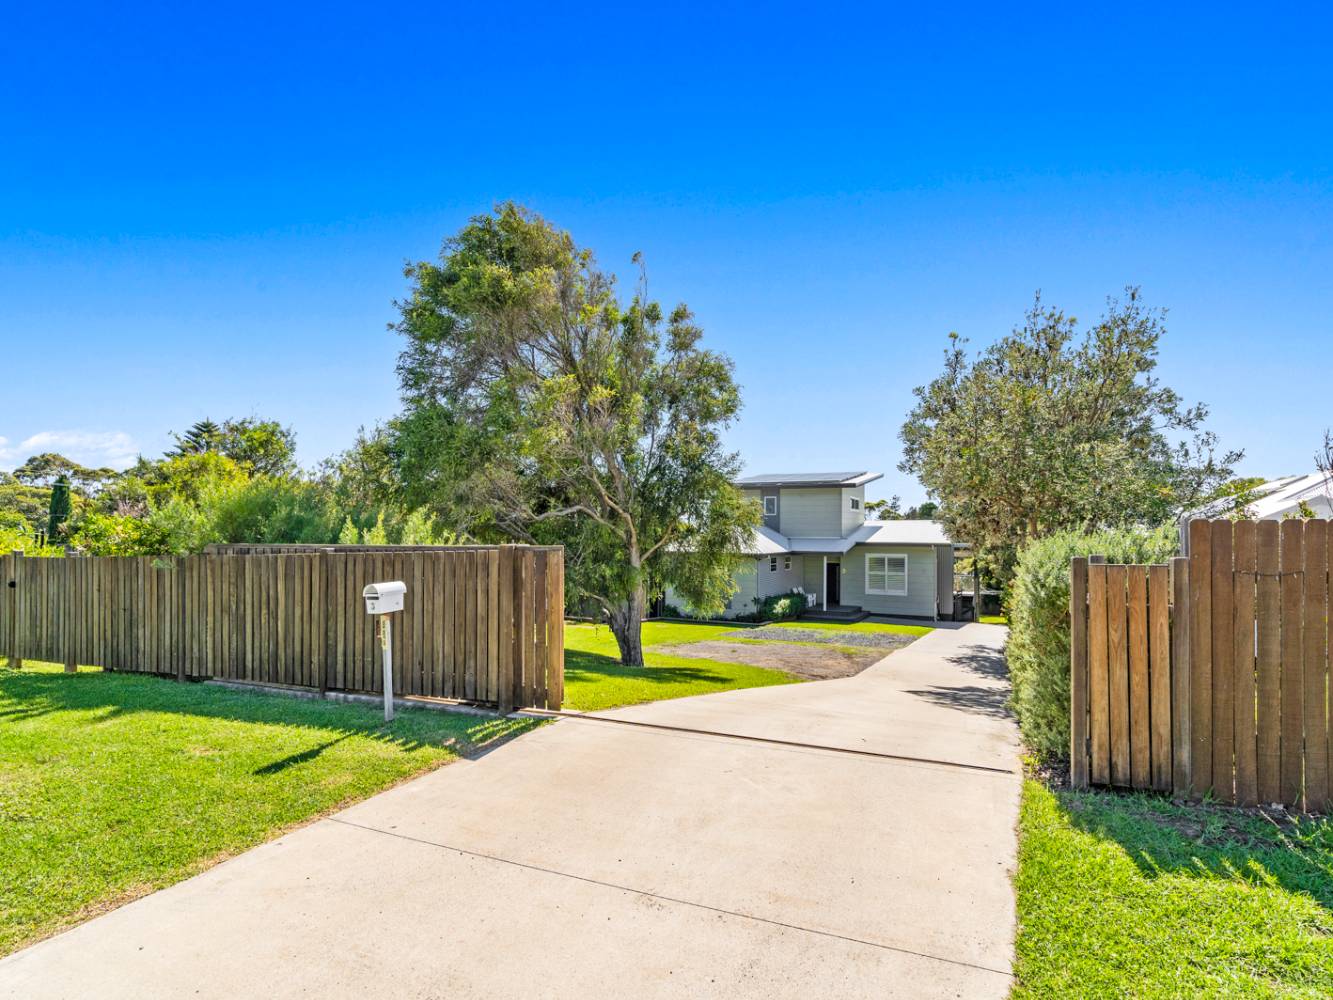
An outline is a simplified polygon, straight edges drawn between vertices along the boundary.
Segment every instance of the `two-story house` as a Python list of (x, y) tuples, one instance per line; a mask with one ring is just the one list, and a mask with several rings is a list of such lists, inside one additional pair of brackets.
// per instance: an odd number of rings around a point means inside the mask
[(941, 619), (953, 617), (954, 546), (937, 522), (925, 520), (867, 521), (865, 509), (865, 486), (883, 476), (869, 472), (755, 475), (736, 481), (745, 495), (760, 503), (763, 519), (734, 578), (737, 590), (729, 602), (726, 617), (754, 611), (756, 599), (801, 590), (811, 599), (813, 611), (851, 620), (871, 614)]

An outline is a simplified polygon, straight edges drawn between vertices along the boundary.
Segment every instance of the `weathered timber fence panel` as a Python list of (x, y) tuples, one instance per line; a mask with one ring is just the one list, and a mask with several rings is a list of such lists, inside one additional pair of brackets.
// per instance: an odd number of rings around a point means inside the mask
[(1330, 703), (1330, 568), (1333, 564), (1333, 531), (1326, 520), (1248, 521), (1191, 521), (1188, 556), (1157, 566), (1108, 566), (1096, 557), (1074, 559), (1071, 572), (1071, 778), (1077, 788), (1095, 784), (1150, 789), (1244, 805), (1280, 803), (1315, 812), (1333, 812), (1333, 720)]
[(524, 706), (559, 708), (563, 695), (563, 550), (526, 546), (398, 548), (285, 546), (281, 547), (229, 547), (183, 558), (92, 558), (30, 559), (13, 553), (0, 556), (0, 653), (19, 665), (24, 658), (186, 678), (213, 678), (311, 689), (382, 693), (382, 667), (374, 620), (365, 614), (361, 590), (376, 580), (401, 579), (408, 585), (404, 611), (396, 616), (393, 633), (394, 686), (396, 693), (483, 702), (508, 710)]

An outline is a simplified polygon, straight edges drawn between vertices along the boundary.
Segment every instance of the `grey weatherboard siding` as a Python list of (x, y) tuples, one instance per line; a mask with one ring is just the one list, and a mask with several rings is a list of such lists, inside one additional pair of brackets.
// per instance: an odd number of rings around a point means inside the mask
[[(843, 605), (858, 606), (871, 613), (933, 618), (937, 612), (938, 589), (937, 584), (936, 546), (858, 545), (841, 557), (841, 601)], [(865, 557), (867, 553), (907, 556), (907, 594), (902, 596), (865, 593)], [(952, 587), (952, 571), (950, 558), (949, 579)], [(941, 566), (938, 571), (943, 572), (947, 567)], [(940, 608), (948, 612), (952, 608)]]
[(843, 536), (841, 512), (839, 503), (844, 491), (836, 488), (804, 488), (782, 489), (779, 501), (780, 521), (779, 532), (789, 538), (808, 537), (838, 538)]

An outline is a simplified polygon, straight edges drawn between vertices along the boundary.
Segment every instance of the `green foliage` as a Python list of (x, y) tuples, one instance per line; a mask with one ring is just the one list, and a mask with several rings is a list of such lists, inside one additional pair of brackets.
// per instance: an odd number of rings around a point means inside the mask
[(741, 402), (728, 357), (700, 347), (701, 331), (684, 305), (667, 314), (647, 297), (644, 280), (630, 303), (618, 300), (613, 278), (598, 269), (590, 252), (531, 212), (510, 204), (473, 220), (445, 244), (438, 263), (420, 262), (405, 269), (412, 286), (396, 327), (407, 341), (397, 366), (406, 411), (390, 428), (384, 457), (402, 479), (404, 509), (423, 507), (473, 537), (566, 545), (566, 582), (572, 602), (595, 600), (612, 622), (628, 663), (641, 660), (638, 637), (648, 591), (671, 586), (695, 607), (720, 609), (730, 592), (733, 562), (759, 520), (757, 507), (731, 485), (740, 463), (722, 447), (721, 432), (737, 414)]
[(173, 457), (217, 451), (222, 428), (210, 419), (206, 418), (195, 423), (182, 435), (178, 435), (173, 432), (171, 436), (176, 442), (176, 448), (167, 454)]
[(756, 599), (760, 620), (773, 621), (792, 619), (800, 615), (807, 608), (807, 599), (804, 594), (796, 593), (791, 593), (780, 595), (773, 595), (760, 599)]
[(162, 554), (170, 550), (168, 541), (146, 518), (92, 511), (81, 518), (70, 539), (70, 544), (91, 556), (131, 556), (149, 554)]
[(218, 451), (235, 461), (253, 475), (270, 476), (289, 476), (295, 472), (295, 433), (289, 428), (285, 428), (275, 421), (266, 421), (253, 418), (228, 420), (222, 425)]
[(362, 544), (378, 546), (383, 546), (389, 544), (388, 538), (385, 526), (385, 515), (381, 510), (373, 527), (362, 534)]
[(16, 523), (16, 517), (11, 516), (0, 516), (0, 554), (21, 550), (29, 557), (61, 557), (65, 554), (62, 548), (49, 545), (39, 545), (34, 534), (26, 522)]
[(273, 544), (326, 544), (338, 537), (337, 512), (325, 491), (317, 483), (293, 477), (260, 475), (252, 478), (220, 497), (214, 512), (214, 532), (222, 542)]
[(50, 487), (35, 486), (15, 481), (0, 484), (0, 514), (5, 517), (7, 523), (21, 522), (21, 526), (30, 533), (34, 533), (40, 528), (44, 527), (49, 509), (51, 492)]
[(359, 536), (359, 531), (349, 515), (345, 520), (339, 534), (337, 541), (339, 545), (354, 545), (358, 544)]
[(1218, 454), (1216, 436), (1201, 429), (1208, 410), (1202, 405), (1189, 406), (1154, 377), (1158, 344), (1164, 333), (1162, 313), (1145, 308), (1136, 289), (1129, 289), (1125, 301), (1110, 300), (1106, 315), (1079, 338), (1076, 319), (1037, 300), (1021, 326), (971, 360), (954, 334), (946, 352), (944, 373), (916, 391), (917, 403), (900, 432), (905, 448), (901, 470), (916, 475), (940, 505), (937, 515), (954, 539), (971, 543), (988, 556), (1002, 582), (1008, 578), (1017, 549), (1029, 541), (1062, 529), (1162, 523), (1199, 504), (1229, 479), (1240, 452)]
[(180, 458), (187, 456), (214, 453), (225, 456), (253, 475), (286, 476), (295, 472), (295, 433), (274, 421), (267, 421), (256, 418), (229, 419), (219, 425), (207, 418), (197, 422), (182, 435), (172, 434), (177, 446), (167, 457)]
[(869, 519), (885, 521), (902, 519), (904, 516), (901, 510), (901, 500), (899, 496), (895, 495), (887, 499), (882, 499), (865, 502), (864, 508)]
[(915, 520), (919, 519), (926, 520), (933, 519), (938, 509), (938, 505), (929, 501), (902, 511), (900, 497), (895, 495), (890, 498), (865, 502), (864, 506), (868, 519), (885, 521), (904, 519)]
[(63, 476), (69, 486), (77, 492), (85, 494), (96, 491), (103, 483), (115, 476), (114, 470), (105, 468), (93, 469), (85, 467), (58, 453), (42, 453), (31, 457), (13, 471), (13, 479), (28, 486), (50, 487)]
[(47, 536), (53, 543), (62, 537), (64, 527), (72, 511), (72, 506), (68, 476), (62, 473), (52, 486), (48, 512), (46, 531)]
[(1008, 614), (1011, 630), (1006, 652), (1012, 684), (1012, 703), (1027, 743), (1043, 758), (1067, 757), (1069, 750), (1070, 695), (1069, 578), (1072, 557), (1101, 554), (1111, 563), (1161, 563), (1178, 552), (1178, 532), (1173, 524), (1157, 529), (1110, 529), (1096, 532), (1062, 531), (1029, 543), (1021, 550), (1009, 595)]

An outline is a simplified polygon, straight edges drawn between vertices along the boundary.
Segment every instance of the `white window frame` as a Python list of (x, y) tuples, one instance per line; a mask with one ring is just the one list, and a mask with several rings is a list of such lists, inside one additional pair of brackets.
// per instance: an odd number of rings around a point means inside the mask
[(860, 498), (853, 496), (849, 498), (850, 500), (850, 510), (856, 511), (861, 509), (861, 503)]
[[(908, 592), (909, 555), (901, 553), (867, 553), (865, 560), (865, 593), (871, 595), (894, 596), (906, 596)], [(902, 589), (890, 589), (889, 565), (891, 561), (899, 561), (902, 566)], [(884, 589), (871, 587), (872, 562), (879, 562), (882, 568), (875, 574), (883, 577)]]
[(763, 496), (763, 508), (764, 516), (769, 517), (777, 516), (778, 510), (778, 497), (774, 495)]
[(790, 555), (786, 555), (788, 556), (784, 556), (784, 562), (783, 567), (784, 571), (790, 571), (792, 567), (792, 559)]
[(771, 572), (777, 572), (777, 556), (773, 555), (769, 557), (769, 568)]

